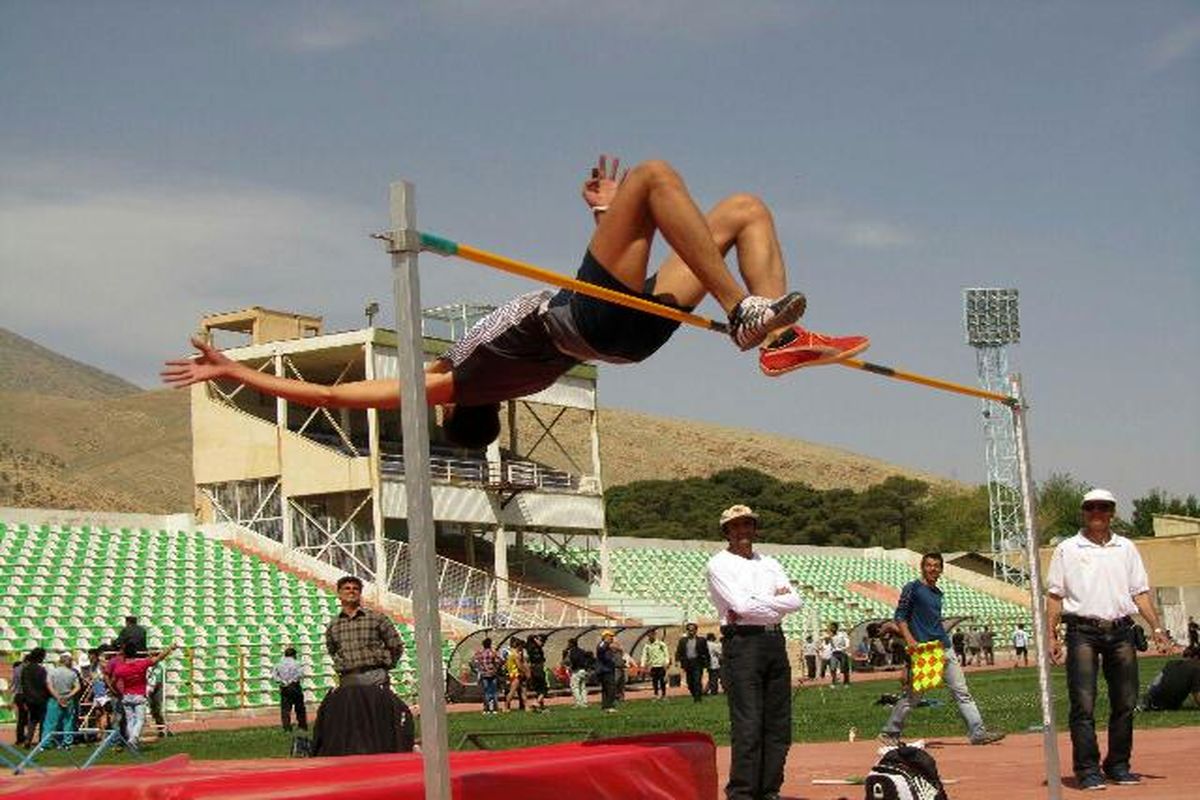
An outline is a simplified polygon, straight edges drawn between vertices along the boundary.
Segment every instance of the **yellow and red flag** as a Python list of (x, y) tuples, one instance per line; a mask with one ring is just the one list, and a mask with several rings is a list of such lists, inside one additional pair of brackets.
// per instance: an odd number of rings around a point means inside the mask
[(924, 692), (941, 686), (943, 682), (943, 674), (945, 663), (945, 652), (943, 643), (938, 640), (923, 643), (907, 648), (911, 664), (910, 679), (911, 687), (914, 692)]

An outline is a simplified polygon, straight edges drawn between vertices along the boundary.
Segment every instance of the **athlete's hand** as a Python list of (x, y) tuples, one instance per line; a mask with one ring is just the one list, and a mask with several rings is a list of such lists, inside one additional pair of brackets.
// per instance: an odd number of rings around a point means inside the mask
[(583, 184), (581, 194), (585, 202), (591, 208), (606, 208), (615, 196), (628, 171), (619, 172), (620, 158), (612, 157), (610, 164), (608, 156), (601, 154), (598, 159), (597, 165), (591, 169), (590, 176)]
[(200, 353), (199, 357), (167, 361), (160, 375), (163, 382), (173, 387), (178, 388), (227, 376), (235, 363), (230, 359), (207, 343), (193, 336), (191, 343)]
[(1170, 638), (1165, 631), (1157, 630), (1153, 634), (1153, 639), (1160, 654), (1169, 654), (1171, 647), (1171, 642)]

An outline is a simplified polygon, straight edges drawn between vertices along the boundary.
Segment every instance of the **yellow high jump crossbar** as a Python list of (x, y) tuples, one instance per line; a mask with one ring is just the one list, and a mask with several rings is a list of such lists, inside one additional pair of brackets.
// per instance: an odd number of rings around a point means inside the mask
[[(711, 331), (727, 332), (728, 326), (724, 323), (593, 284), (442, 237), (422, 232), (420, 236), (420, 249), (444, 256), (452, 256), (540, 282), (581, 293), (602, 300)], [(856, 359), (843, 359), (833, 363), (881, 376), (925, 386), (931, 388), (997, 402), (1011, 407), (1019, 401), (1014, 397), (940, 379)]]

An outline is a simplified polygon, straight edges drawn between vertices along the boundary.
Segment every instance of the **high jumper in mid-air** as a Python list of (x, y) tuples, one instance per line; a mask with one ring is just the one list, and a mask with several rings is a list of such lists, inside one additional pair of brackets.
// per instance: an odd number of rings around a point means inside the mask
[[(725, 197), (704, 216), (680, 176), (666, 161), (646, 161), (621, 174), (618, 159), (601, 156), (582, 186), (582, 195), (597, 223), (576, 279), (688, 313), (710, 294), (728, 315), (728, 334), (743, 351), (758, 347), (761, 371), (773, 376), (804, 367), (850, 358), (869, 346), (866, 336), (832, 337), (808, 331), (795, 324), (806, 308), (802, 292), (788, 292), (786, 271), (771, 212), (757, 196), (741, 193)], [(658, 351), (681, 323), (568, 289), (544, 289), (509, 300), (479, 321), (443, 355), (425, 366), (426, 402), (443, 408), (443, 430), (449, 440), (463, 447), (483, 448), (500, 434), (500, 402), (535, 394), (581, 362), (636, 363)], [(346, 408), (395, 408), (399, 403), (398, 381), (389, 379), (367, 380), (330, 386), (265, 374), (228, 358), (206, 342), (193, 338), (199, 357), (168, 361), (161, 378), (176, 388), (216, 379), (231, 380), (301, 405)], [(673, 249), (655, 275), (648, 275), (651, 244), (658, 231)], [(723, 255), (734, 248), (744, 288), (728, 269)]]

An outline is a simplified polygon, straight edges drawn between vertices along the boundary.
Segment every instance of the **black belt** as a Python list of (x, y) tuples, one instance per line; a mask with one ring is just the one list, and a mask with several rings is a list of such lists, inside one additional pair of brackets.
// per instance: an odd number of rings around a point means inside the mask
[(1131, 617), (1126, 616), (1113, 620), (1109, 620), (1072, 614), (1064, 614), (1061, 619), (1068, 627), (1077, 626), (1087, 626), (1106, 631), (1130, 627), (1134, 624)]
[(741, 635), (754, 635), (771, 634), (782, 635), (783, 631), (782, 626), (778, 624), (764, 625), (745, 625), (736, 624), (732, 625), (723, 625), (720, 629), (722, 634), (726, 636)]

